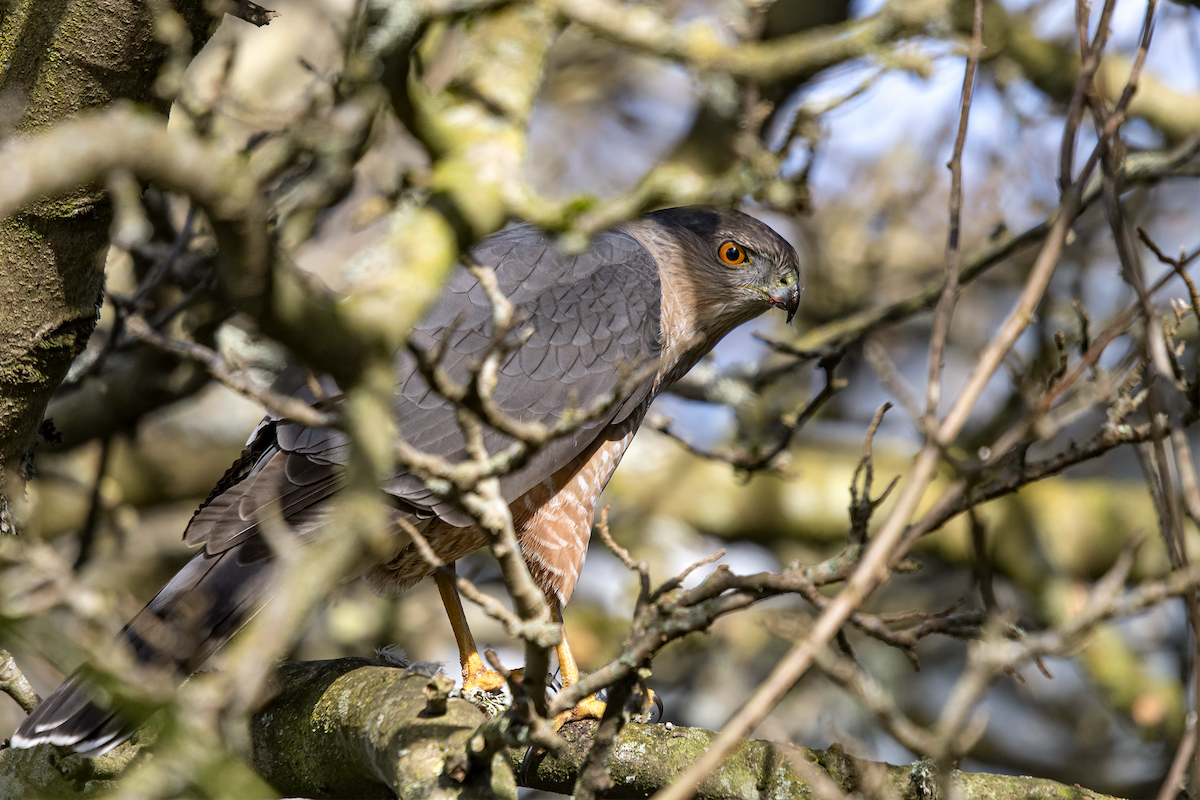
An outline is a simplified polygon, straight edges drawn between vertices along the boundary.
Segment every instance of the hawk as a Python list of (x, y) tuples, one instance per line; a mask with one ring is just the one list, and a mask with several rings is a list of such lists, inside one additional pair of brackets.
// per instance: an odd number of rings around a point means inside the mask
[[(797, 252), (768, 226), (740, 212), (710, 207), (664, 209), (595, 236), (583, 254), (561, 253), (550, 236), (528, 225), (512, 226), (486, 239), (471, 252), (473, 262), (493, 268), (500, 290), (513, 305), (524, 341), (502, 360), (492, 399), (502, 412), (520, 421), (555, 425), (566, 412), (618, 391), (634, 366), (651, 364), (657, 368), (607, 411), (541, 447), (524, 465), (499, 480), (526, 562), (558, 620), (576, 585), (589, 540), (598, 497), (615, 470), (654, 397), (681, 376), (733, 328), (776, 306), (792, 321), (801, 291)], [(247, 620), (267, 593), (273, 558), (261, 525), (281, 519), (301, 538), (328, 524), (332, 499), (345, 483), (346, 438), (342, 433), (269, 416), (256, 427), (245, 450), (189, 522), (184, 541), (203, 547), (124, 630), (138, 660), (174, 666), (182, 676), (191, 674)], [(469, 515), (402, 468), (382, 487), (390, 503), (396, 544), (393, 557), (370, 568), (363, 577), (377, 592), (394, 595), (433, 573), (456, 635), (465, 686), (486, 689), (500, 685), (499, 676), (483, 666), (467, 627), (453, 581), (432, 568), (405, 531), (417, 528), (442, 561), (450, 564), (487, 544)], [(415, 350), (439, 354), (441, 367), (456, 381), (466, 382), (489, 346), (494, 322), (492, 304), (474, 272), (460, 267), (410, 338)], [(104, 753), (130, 736), (137, 723), (94, 701), (85, 672), (75, 673), (26, 718), (12, 738), (15, 748), (50, 742), (89, 756)], [(453, 404), (428, 385), (413, 353), (405, 349), (394, 358), (397, 378), (394, 409), (403, 435), (413, 447), (457, 462), (467, 459), (467, 450)], [(578, 671), (565, 638), (557, 650), (564, 686), (578, 681)], [(497, 453), (514, 440), (487, 426), (482, 436), (488, 452)], [(575, 712), (588, 717), (602, 707), (592, 698)]]

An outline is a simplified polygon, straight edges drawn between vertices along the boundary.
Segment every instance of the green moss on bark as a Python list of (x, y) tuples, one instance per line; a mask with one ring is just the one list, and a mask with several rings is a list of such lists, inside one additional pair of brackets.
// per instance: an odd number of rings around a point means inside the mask
[[(32, 445), (49, 397), (91, 335), (103, 281), (103, 255), (112, 213), (95, 188), (83, 187), (64, 197), (44, 199), (0, 224), (0, 489), (6, 473)], [(26, 133), (39, 130), (85, 110), (103, 107), (118, 99), (128, 99), (166, 111), (167, 103), (152, 91), (167, 48), (155, 39), (153, 14), (145, 0), (17, 0), (0, 17), (0, 97), (22, 105), (19, 117), (10, 121), (15, 130)], [(172, 5), (194, 34), (209, 28), (209, 17), (201, 2), (180, 0)]]
[(431, 678), (364, 659), (345, 659), (337, 661), (284, 664), (278, 676), (279, 694), (255, 716), (252, 725), (254, 767), (281, 792), (315, 797), (488, 798), (516, 798), (515, 780), (507, 764), (499, 753), (484, 763), (468, 759), (468, 742), (486, 717), (468, 702), (452, 698), (443, 709), (431, 708), (425, 692)]

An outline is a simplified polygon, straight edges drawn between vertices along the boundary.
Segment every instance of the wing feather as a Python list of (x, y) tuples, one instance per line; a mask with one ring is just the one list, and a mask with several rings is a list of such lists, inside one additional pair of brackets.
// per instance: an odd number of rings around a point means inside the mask
[[(651, 362), (660, 355), (660, 282), (657, 262), (635, 239), (619, 231), (599, 234), (588, 252), (576, 255), (561, 253), (551, 239), (530, 226), (514, 226), (484, 241), (472, 254), (479, 263), (490, 265), (530, 338), (501, 364), (494, 400), (505, 413), (521, 421), (555, 425), (568, 409), (588, 406), (617, 388), (622, 369)], [(321, 504), (342, 486), (348, 441), (341, 432), (268, 419), (256, 434), (270, 439), (267, 447), (259, 444), (247, 466), (199, 511), (184, 536), (189, 543), (206, 543), (209, 553), (218, 553), (255, 534), (262, 511), (275, 501), (284, 518), (307, 529), (310, 508)], [(415, 345), (427, 348), (448, 337), (442, 365), (455, 380), (466, 381), (492, 338), (493, 314), (485, 292), (471, 273), (462, 267), (454, 273), (441, 297), (412, 334)], [(452, 405), (428, 386), (407, 350), (396, 355), (397, 389), (395, 408), (402, 435), (415, 447), (456, 462), (468, 457)], [(502, 494), (510, 503), (572, 460), (611, 422), (623, 420), (648, 399), (653, 381), (647, 379), (628, 399), (591, 423), (543, 447), (523, 468), (501, 479)], [(419, 478), (401, 470), (384, 488), (406, 507), (421, 515), (436, 514), (457, 527), (471, 524), (468, 516), (433, 495)], [(483, 443), (493, 454), (509, 446), (513, 440), (487, 427)]]
[[(552, 240), (527, 226), (516, 226), (488, 240), (474, 253), (477, 260), (494, 268), (501, 289), (530, 330), (529, 340), (502, 363), (494, 399), (504, 412), (524, 422), (557, 423), (568, 408), (585, 407), (617, 388), (622, 368), (639, 366), (660, 356), (660, 323), (661, 286), (657, 264), (638, 242), (624, 233), (610, 232), (597, 236), (590, 250), (575, 256), (557, 251)], [(461, 270), (451, 280), (449, 289), (417, 328), (413, 341), (428, 348), (456, 323), (476, 337), (457, 335), (442, 364), (456, 380), (465, 380), (492, 332), (492, 309), (471, 273)], [(396, 409), (404, 437), (416, 447), (455, 461), (466, 459), (465, 447), (450, 404), (430, 391), (407, 352), (398, 358), (399, 385)], [(503, 495), (510, 503), (573, 459), (611, 422), (624, 420), (649, 397), (652, 381), (648, 379), (625, 401), (600, 418), (543, 448), (526, 466), (501, 480)], [(387, 486), (388, 491), (407, 502), (428, 507), (453, 525), (469, 524), (467, 516), (432, 496), (417, 477), (401, 472)], [(483, 437), (490, 452), (497, 452), (512, 443), (508, 437), (489, 428)]]

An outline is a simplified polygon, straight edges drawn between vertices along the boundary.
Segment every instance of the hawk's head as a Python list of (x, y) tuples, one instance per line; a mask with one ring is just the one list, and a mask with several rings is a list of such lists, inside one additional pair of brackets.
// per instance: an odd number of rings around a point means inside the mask
[(664, 259), (656, 253), (663, 270), (684, 270), (694, 286), (694, 297), (722, 318), (722, 322), (737, 324), (752, 318), (773, 306), (785, 310), (789, 324), (797, 311), (801, 286), (798, 259), (795, 249), (767, 225), (739, 211), (705, 206), (663, 209), (649, 215), (646, 220), (674, 242)]

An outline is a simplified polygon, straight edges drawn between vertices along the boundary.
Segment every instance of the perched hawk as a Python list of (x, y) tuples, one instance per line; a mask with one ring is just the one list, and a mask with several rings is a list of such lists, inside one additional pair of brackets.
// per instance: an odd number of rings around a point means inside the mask
[[(552, 238), (527, 225), (513, 226), (483, 241), (473, 252), (474, 261), (492, 268), (529, 338), (503, 360), (493, 397), (500, 410), (519, 420), (554, 425), (567, 409), (588, 408), (592, 400), (616, 391), (631, 367), (655, 363), (659, 367), (608, 413), (543, 446), (526, 464), (500, 480), (527, 564), (558, 617), (574, 589), (588, 545), (597, 500), (656, 395), (681, 376), (733, 328), (775, 306), (795, 315), (800, 290), (797, 254), (769, 227), (739, 212), (706, 207), (665, 209), (594, 237), (588, 251), (575, 256), (558, 251)], [(128, 626), (124, 634), (141, 660), (172, 665), (189, 675), (240, 627), (264, 599), (272, 558), (259, 524), (278, 513), (297, 535), (309, 534), (328, 522), (332, 498), (345, 483), (345, 435), (267, 416), (254, 431), (246, 449), (189, 523), (184, 541), (203, 547)], [(443, 561), (452, 562), (487, 544), (469, 516), (402, 469), (383, 487), (394, 509), (395, 557), (370, 569), (364, 577), (378, 593), (397, 593), (434, 572), (403, 531), (415, 525)], [(417, 348), (441, 353), (441, 364), (456, 381), (466, 381), (489, 345), (493, 323), (492, 303), (472, 273), (460, 268), (410, 339)], [(129, 736), (136, 723), (92, 701), (84, 673), (76, 673), (34, 710), (11, 739), (15, 748), (50, 742), (90, 756), (105, 752)], [(430, 388), (407, 349), (396, 356), (396, 414), (404, 437), (415, 447), (457, 462), (468, 457), (452, 403)], [(435, 575), (456, 634), (465, 684), (482, 688), (499, 685), (498, 676), (483, 667), (467, 628), (452, 580)], [(579, 677), (565, 640), (557, 652), (566, 686)], [(482, 437), (489, 452), (498, 452), (513, 441), (489, 426)]]

